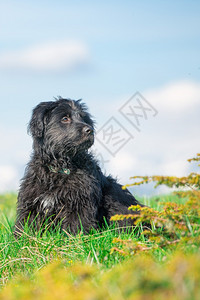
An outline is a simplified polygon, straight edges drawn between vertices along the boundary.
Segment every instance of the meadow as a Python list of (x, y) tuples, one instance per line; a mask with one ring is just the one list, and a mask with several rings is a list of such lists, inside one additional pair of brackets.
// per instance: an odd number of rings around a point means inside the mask
[[(16, 240), (13, 235), (17, 194), (0, 194), (0, 300), (7, 299), (113, 299), (200, 299), (200, 208), (199, 204), (200, 194), (200, 174), (192, 173), (184, 178), (158, 176), (147, 177), (134, 177), (132, 185), (144, 184), (153, 181), (158, 185), (163, 184), (181, 189), (168, 195), (162, 195), (150, 198), (138, 199), (148, 207), (143, 208), (135, 207), (129, 209), (140, 210), (140, 214), (134, 216), (136, 227), (119, 230), (116, 225), (106, 226), (103, 230), (93, 231), (85, 236), (81, 231), (77, 236), (73, 236), (66, 232), (46, 230), (41, 234), (41, 232), (33, 232), (27, 225), (21, 236)], [(127, 216), (120, 215), (113, 217), (113, 222), (125, 218), (134, 218), (131, 214)], [(189, 161), (197, 164), (200, 159), (200, 154)]]

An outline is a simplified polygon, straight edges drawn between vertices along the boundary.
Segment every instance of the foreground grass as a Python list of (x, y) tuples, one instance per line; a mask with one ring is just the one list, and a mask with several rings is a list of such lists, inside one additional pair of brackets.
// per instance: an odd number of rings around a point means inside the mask
[[(151, 296), (147, 299), (165, 299), (170, 296), (174, 295), (172, 299), (199, 299), (200, 288), (195, 289), (197, 280), (200, 280), (200, 258), (199, 254), (200, 238), (199, 226), (200, 222), (198, 215), (194, 222), (190, 214), (181, 216), (184, 224), (180, 224), (180, 229), (176, 227), (172, 235), (162, 227), (155, 231), (151, 230), (151, 238), (146, 232), (146, 228), (139, 223), (134, 230), (119, 231), (113, 227), (109, 227), (102, 231), (95, 231), (88, 235), (79, 234), (75, 237), (65, 233), (46, 232), (41, 236), (31, 233), (27, 228), (23, 235), (16, 241), (13, 236), (13, 228), (15, 217), (16, 194), (9, 194), (0, 196), (0, 286), (8, 286), (0, 295), (0, 299), (37, 299), (41, 299), (57, 299), (68, 299), (61, 296), (68, 294), (70, 299), (100, 299), (104, 297), (108, 299), (140, 299), (145, 291), (151, 291)], [(177, 203), (182, 206), (188, 199), (172, 195), (148, 199), (139, 199), (144, 203), (158, 211), (162, 211), (164, 203)], [(55, 295), (54, 289), (61, 291)], [(178, 288), (173, 281), (178, 282)], [(28, 289), (23, 289), (26, 284)]]

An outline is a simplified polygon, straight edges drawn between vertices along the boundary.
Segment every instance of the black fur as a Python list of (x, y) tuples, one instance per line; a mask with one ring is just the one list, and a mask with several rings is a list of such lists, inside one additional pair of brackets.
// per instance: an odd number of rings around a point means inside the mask
[(59, 98), (58, 100), (49, 102), (42, 102), (34, 109), (29, 126), (29, 131), (33, 138), (33, 152), (32, 157), (26, 169), (25, 175), (22, 181), (18, 197), (17, 210), (17, 219), (15, 227), (15, 235), (22, 230), (25, 221), (28, 219), (29, 224), (35, 222), (38, 230), (43, 222), (48, 219), (56, 225), (60, 222), (63, 229), (68, 230), (75, 235), (82, 227), (85, 232), (89, 232), (92, 228), (102, 227), (105, 220), (109, 225), (110, 221), (110, 217), (116, 214), (129, 214), (128, 206), (140, 204), (127, 190), (122, 190), (121, 186), (110, 176), (105, 176), (102, 172), (97, 162), (88, 150), (92, 145), (94, 141), (94, 123), (84, 104), (80, 100), (76, 101)]

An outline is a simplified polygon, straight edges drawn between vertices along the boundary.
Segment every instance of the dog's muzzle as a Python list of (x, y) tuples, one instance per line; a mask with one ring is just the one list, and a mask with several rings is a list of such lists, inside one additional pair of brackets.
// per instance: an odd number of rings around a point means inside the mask
[(87, 125), (85, 126), (84, 126), (82, 130), (85, 135), (90, 136), (88, 135), (93, 135), (94, 133), (94, 131), (92, 127), (88, 125)]

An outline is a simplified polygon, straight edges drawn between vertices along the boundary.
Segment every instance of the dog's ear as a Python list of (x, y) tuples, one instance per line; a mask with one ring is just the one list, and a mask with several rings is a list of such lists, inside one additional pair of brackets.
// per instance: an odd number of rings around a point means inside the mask
[(30, 122), (28, 126), (28, 133), (29, 133), (33, 136), (31, 137), (41, 138), (43, 135), (46, 123), (47, 117), (49, 113), (55, 106), (55, 102), (51, 101), (47, 102), (42, 102), (33, 109), (32, 116)]

